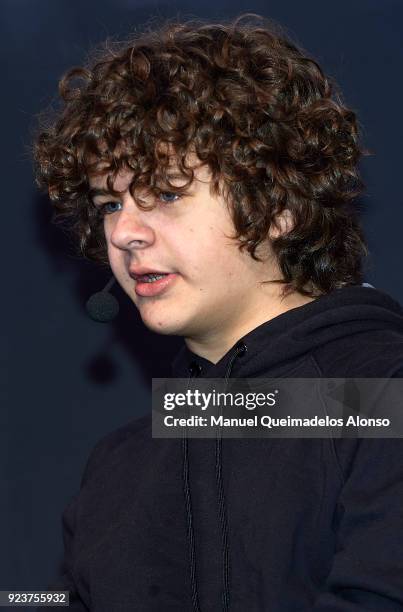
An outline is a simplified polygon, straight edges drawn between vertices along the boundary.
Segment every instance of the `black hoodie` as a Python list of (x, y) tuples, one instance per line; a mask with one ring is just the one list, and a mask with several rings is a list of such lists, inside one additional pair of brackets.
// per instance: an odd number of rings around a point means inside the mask
[[(98, 612), (332, 612), (403, 611), (403, 439), (152, 439), (150, 416), (132, 422), (100, 440), (89, 457), (79, 492), (63, 513), (65, 553), (62, 578), (50, 588), (70, 590), (71, 611), (92, 610)], [(264, 323), (239, 340), (216, 365), (183, 348), (173, 364), (173, 377), (291, 377), (302, 378), (331, 377), (380, 378), (403, 377), (403, 309), (391, 297), (373, 288), (357, 286), (340, 289)]]

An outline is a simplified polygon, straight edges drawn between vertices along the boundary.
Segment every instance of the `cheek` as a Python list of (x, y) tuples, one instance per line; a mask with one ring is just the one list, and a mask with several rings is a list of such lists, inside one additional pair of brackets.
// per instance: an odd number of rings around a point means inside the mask
[(232, 245), (227, 245), (221, 236), (217, 242), (206, 244), (199, 248), (194, 257), (189, 257), (187, 266), (190, 276), (198, 280), (202, 286), (214, 288), (220, 291), (225, 289), (227, 293), (229, 289), (228, 281), (232, 281), (236, 278), (242, 278), (246, 273), (243, 263), (236, 246)]
[(108, 238), (106, 234), (105, 236), (106, 244), (107, 248), (107, 252), (109, 261), (112, 267), (116, 258), (116, 250), (113, 245)]
[(183, 262), (182, 271), (192, 277), (200, 279), (208, 279), (214, 277), (217, 270), (223, 263), (223, 252), (220, 248), (220, 241), (214, 232), (209, 233), (205, 232), (198, 232), (194, 229), (189, 231), (187, 240), (176, 245), (176, 252), (178, 255), (178, 261)]
[(110, 217), (105, 217), (104, 224), (104, 232), (105, 240), (107, 248), (108, 257), (111, 267), (118, 265), (122, 252), (118, 249), (116, 247), (113, 243), (111, 239), (113, 231), (113, 225)]
[(109, 250), (109, 245), (111, 241), (112, 227), (112, 225), (110, 217), (106, 216), (104, 217), (103, 226), (104, 236)]
[(128, 275), (126, 269), (125, 258), (125, 254), (121, 249), (116, 248), (106, 236), (107, 253), (109, 264), (114, 275), (121, 284), (126, 284), (132, 280)]

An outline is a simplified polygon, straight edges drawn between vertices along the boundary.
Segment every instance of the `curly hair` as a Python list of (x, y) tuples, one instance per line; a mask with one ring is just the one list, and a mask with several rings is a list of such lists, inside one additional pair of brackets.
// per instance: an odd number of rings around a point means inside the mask
[(91, 259), (108, 262), (102, 217), (89, 198), (89, 176), (106, 172), (108, 189), (115, 195), (113, 184), (118, 172), (129, 169), (133, 176), (130, 185), (131, 194), (141, 187), (153, 190), (170, 187), (169, 172), (173, 150), (177, 167), (187, 188), (194, 177), (194, 167), (188, 163), (190, 152), (210, 168), (212, 192), (224, 196), (229, 206), (239, 247), (258, 260), (257, 247), (268, 239), (270, 229), (284, 210), (291, 211), (293, 228), (270, 240), (283, 277), (275, 282), (284, 283), (287, 289), (311, 296), (362, 281), (362, 259), (368, 252), (353, 200), (365, 189), (357, 167), (360, 156), (371, 154), (360, 146), (357, 115), (344, 105), (336, 84), (302, 48), (291, 41), (277, 23), (255, 15), (245, 15), (227, 24), (212, 24), (199, 21), (167, 22), (159, 28), (137, 34), (123, 42), (107, 41), (105, 46), (95, 51), (84, 66), (72, 68), (61, 79), (58, 85), (63, 107), (40, 125), (34, 141), (36, 183), (47, 191), (55, 207), (54, 221), (64, 220), (78, 237), (81, 253)]

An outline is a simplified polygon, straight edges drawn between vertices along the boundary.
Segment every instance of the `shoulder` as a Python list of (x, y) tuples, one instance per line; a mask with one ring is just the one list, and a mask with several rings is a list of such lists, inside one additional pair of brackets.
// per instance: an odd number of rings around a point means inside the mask
[(316, 364), (320, 375), (326, 377), (373, 377), (384, 378), (403, 377), (403, 334), (397, 330), (389, 330), (375, 329), (347, 335), (318, 347), (313, 352), (312, 356)]
[(82, 484), (95, 475), (100, 469), (104, 469), (105, 465), (113, 463), (117, 457), (131, 455), (135, 450), (139, 451), (139, 449), (151, 439), (151, 414), (147, 414), (128, 423), (107, 434), (98, 441), (90, 452), (84, 471), (82, 479)]

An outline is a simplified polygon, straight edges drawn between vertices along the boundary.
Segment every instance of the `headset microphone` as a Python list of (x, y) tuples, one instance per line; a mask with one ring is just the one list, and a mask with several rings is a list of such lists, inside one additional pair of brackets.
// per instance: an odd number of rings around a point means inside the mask
[(91, 319), (98, 322), (110, 322), (119, 314), (119, 304), (117, 300), (109, 291), (115, 281), (115, 277), (113, 275), (105, 287), (101, 291), (91, 295), (86, 304), (86, 310)]

